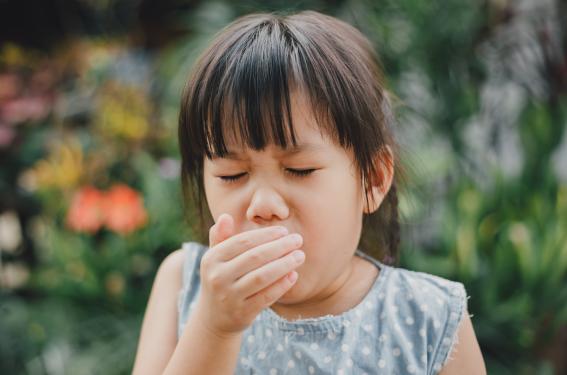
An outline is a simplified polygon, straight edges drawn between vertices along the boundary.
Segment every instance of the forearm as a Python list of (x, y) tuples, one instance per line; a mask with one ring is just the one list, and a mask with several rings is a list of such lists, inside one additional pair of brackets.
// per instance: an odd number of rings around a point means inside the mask
[(214, 334), (203, 326), (196, 318), (195, 314), (191, 315), (188, 320), (183, 333), (171, 358), (164, 372), (164, 375), (207, 374), (230, 375), (234, 374), (236, 367), (242, 340), (242, 334), (231, 336), (222, 337)]

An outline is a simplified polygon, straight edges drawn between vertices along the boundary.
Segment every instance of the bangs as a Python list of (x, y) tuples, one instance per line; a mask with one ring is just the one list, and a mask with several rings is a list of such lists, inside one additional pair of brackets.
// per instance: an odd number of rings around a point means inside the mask
[(232, 32), (229, 37), (210, 50), (209, 61), (200, 72), (201, 77), (196, 83), (193, 98), (187, 115), (194, 117), (184, 124), (190, 124), (188, 131), (190, 139), (196, 141), (190, 146), (196, 155), (205, 155), (209, 158), (214, 156), (223, 157), (227, 151), (227, 143), (236, 142), (256, 150), (262, 150), (269, 142), (285, 149), (289, 144), (296, 145), (297, 141), (294, 131), (291, 112), (292, 96), (301, 95), (307, 98), (319, 126), (330, 132), (323, 104), (315, 101), (314, 88), (309, 86), (309, 82), (303, 79), (306, 61), (300, 57), (305, 51), (286, 25), (272, 19), (256, 20), (256, 25), (243, 25)]
[[(227, 27), (198, 61), (192, 76), (187, 85), (180, 115), (180, 138), (189, 144), (181, 145), (194, 157), (224, 156), (227, 152), (227, 143), (235, 142), (259, 151), (271, 142), (282, 148), (297, 144), (291, 114), (292, 96), (301, 95), (306, 99), (321, 131), (345, 148), (355, 147), (365, 155), (372, 149), (376, 139), (383, 139), (379, 126), (365, 126), (361, 121), (383, 122), (375, 116), (380, 114), (370, 102), (380, 102), (381, 90), (373, 85), (377, 80), (377, 73), (369, 70), (360, 58), (347, 54), (347, 46), (338, 34), (342, 32), (350, 33), (342, 23), (335, 28), (336, 37), (331, 28), (323, 38), (317, 25), (300, 18), (282, 18), (272, 15), (250, 15)], [(367, 138), (362, 132), (378, 132)]]

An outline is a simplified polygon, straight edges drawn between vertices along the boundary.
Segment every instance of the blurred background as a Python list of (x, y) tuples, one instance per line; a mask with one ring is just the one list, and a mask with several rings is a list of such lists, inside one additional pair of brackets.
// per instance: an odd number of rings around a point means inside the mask
[(313, 9), (338, 17), (360, 28), (375, 44), (383, 63), (389, 87), (401, 100), (396, 131), (411, 173), (400, 200), (403, 223), (401, 266), (464, 282), (469, 296), (469, 312), (490, 374), (567, 374), (567, 100), (567, 1), (558, 0), (372, 0), (283, 1), (117, 0), (3, 0), (0, 9), (0, 374), (127, 374), (131, 371), (143, 314), (157, 267), (166, 255), (197, 236), (182, 212), (176, 127), (180, 93), (191, 65), (215, 32), (235, 18), (248, 12)]

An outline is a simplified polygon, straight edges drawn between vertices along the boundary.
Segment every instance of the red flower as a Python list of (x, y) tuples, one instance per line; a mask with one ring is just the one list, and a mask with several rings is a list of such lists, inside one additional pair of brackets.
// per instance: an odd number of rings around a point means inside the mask
[(106, 194), (104, 201), (104, 220), (106, 227), (120, 234), (127, 234), (145, 225), (148, 218), (146, 211), (143, 205), (143, 200), (138, 192), (123, 184), (119, 184), (113, 186)]
[(91, 186), (84, 187), (75, 194), (72, 200), (71, 205), (67, 214), (66, 222), (69, 227), (74, 230), (80, 232), (94, 233), (100, 229), (104, 219), (102, 210), (104, 197), (103, 192)]

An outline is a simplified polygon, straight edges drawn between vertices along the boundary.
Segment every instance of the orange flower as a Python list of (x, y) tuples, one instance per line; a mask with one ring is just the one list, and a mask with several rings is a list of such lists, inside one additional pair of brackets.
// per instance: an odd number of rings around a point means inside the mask
[(120, 234), (127, 234), (141, 227), (147, 223), (148, 216), (143, 205), (143, 200), (139, 193), (124, 184), (119, 184), (113, 186), (106, 194), (104, 204), (105, 213), (104, 218), (106, 227)]
[(67, 214), (66, 222), (69, 228), (79, 232), (94, 233), (99, 230), (103, 222), (103, 210), (102, 212), (104, 196), (102, 192), (91, 186), (86, 186), (79, 190), (74, 196), (71, 205)]

